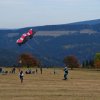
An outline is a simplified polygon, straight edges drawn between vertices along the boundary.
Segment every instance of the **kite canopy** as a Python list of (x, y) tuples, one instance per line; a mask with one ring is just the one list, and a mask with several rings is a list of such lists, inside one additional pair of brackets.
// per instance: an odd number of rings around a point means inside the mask
[(31, 29), (26, 33), (22, 34), (20, 38), (15, 42), (20, 46), (28, 41), (28, 39), (31, 39), (36, 32), (32, 32), (34, 31)]

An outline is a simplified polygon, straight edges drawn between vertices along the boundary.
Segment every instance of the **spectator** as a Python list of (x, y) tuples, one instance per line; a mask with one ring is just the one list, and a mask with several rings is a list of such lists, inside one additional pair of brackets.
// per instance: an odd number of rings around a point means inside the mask
[(68, 74), (68, 69), (67, 65), (64, 69), (64, 79), (65, 81), (68, 77), (67, 78)]
[(22, 70), (19, 75), (21, 82), (22, 83), (23, 83), (23, 79), (24, 75)]

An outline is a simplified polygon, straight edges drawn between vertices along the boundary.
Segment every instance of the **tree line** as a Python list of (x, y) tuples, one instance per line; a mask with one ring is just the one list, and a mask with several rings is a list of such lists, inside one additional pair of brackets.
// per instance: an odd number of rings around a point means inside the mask
[[(72, 69), (77, 68), (100, 68), (100, 53), (96, 53), (95, 57), (92, 59), (87, 59), (82, 62), (82, 64), (79, 63), (79, 61), (75, 55), (73, 55), (65, 56), (63, 60), (63, 63), (67, 66)], [(41, 63), (38, 58), (31, 56), (33, 55), (26, 53), (21, 54), (18, 58), (18, 62), (21, 67), (41, 67)]]

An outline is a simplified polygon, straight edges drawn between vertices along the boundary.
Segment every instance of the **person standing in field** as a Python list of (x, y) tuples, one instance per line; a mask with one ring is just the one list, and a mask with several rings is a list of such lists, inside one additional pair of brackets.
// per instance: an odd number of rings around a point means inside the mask
[(68, 74), (68, 69), (67, 65), (64, 69), (64, 79), (65, 81), (68, 77), (67, 78)]
[(12, 73), (16, 74), (15, 73), (16, 69), (15, 67), (12, 69)]
[(23, 82), (23, 78), (24, 76), (23, 71), (20, 71), (19, 75), (21, 82), (22, 84)]

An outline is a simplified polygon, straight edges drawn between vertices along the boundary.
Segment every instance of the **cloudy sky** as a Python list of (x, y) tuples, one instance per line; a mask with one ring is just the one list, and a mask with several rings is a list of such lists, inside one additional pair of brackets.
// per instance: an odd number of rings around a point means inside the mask
[(54, 24), (62, 24), (75, 22), (80, 21), (96, 19), (100, 19), (100, 0), (0, 0), (0, 28), (19, 28), (31, 26), (51, 25)]

